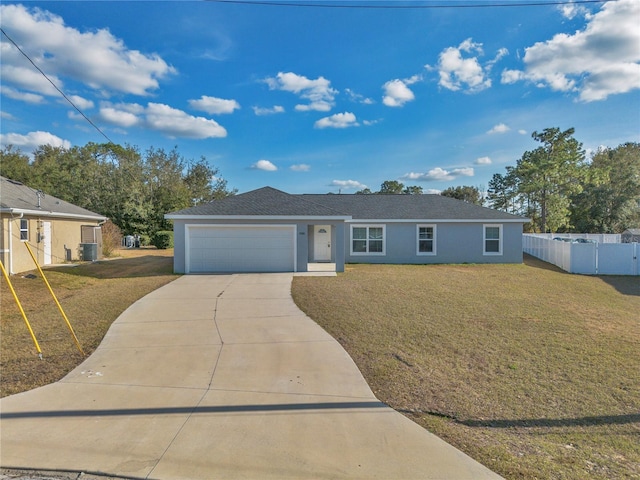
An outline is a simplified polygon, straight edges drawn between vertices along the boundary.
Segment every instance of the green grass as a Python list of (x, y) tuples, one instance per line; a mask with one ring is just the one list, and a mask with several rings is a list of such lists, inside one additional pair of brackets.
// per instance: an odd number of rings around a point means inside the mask
[[(129, 306), (143, 296), (176, 278), (172, 271), (172, 251), (138, 250), (124, 253), (140, 255), (132, 258), (124, 258), (70, 267), (66, 266), (46, 269), (45, 274), (76, 334), (83, 350), (88, 355), (96, 349), (113, 321)], [(21, 392), (59, 380), (81, 362), (84, 358), (80, 353), (55, 303), (38, 273), (34, 270), (35, 277), (25, 278), (25, 274), (11, 276), (11, 281), (30, 322), (43, 353), (43, 360), (39, 359), (28, 331), (3, 277), (0, 288), (2, 309), (0, 321), (0, 397)]]
[(497, 472), (510, 479), (640, 478), (640, 279), (632, 277), (591, 277), (566, 274), (528, 256), (525, 265), (435, 265), (431, 266), (351, 265), (337, 277), (295, 277), (292, 293), (298, 306), (344, 345), (379, 398)]

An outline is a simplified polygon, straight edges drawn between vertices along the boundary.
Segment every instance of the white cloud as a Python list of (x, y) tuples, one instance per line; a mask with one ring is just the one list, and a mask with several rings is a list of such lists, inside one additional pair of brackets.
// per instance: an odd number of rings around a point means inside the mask
[(260, 170), (265, 171), (277, 171), (277, 167), (271, 162), (268, 160), (262, 159), (252, 165), (251, 168), (252, 169)]
[(521, 135), (525, 135), (529, 132), (525, 131), (527, 130), (522, 129), (518, 130), (518, 133)]
[(226, 137), (227, 133), (225, 129), (213, 120), (200, 117), (195, 117), (188, 114), (183, 111), (176, 109), (164, 104), (149, 103), (145, 113), (147, 126), (163, 133), (171, 138), (179, 137), (184, 138), (199, 139), (219, 137)]
[(359, 125), (354, 114), (350, 112), (341, 113), (335, 114), (331, 116), (322, 118), (315, 122), (314, 128), (324, 129), (322, 128), (346, 128), (350, 127), (359, 126)]
[(345, 92), (349, 97), (352, 102), (354, 102), (369, 105), (375, 103), (373, 99), (369, 98), (366, 97), (361, 94), (359, 94), (348, 88), (344, 90), (346, 91)]
[(310, 165), (306, 164), (298, 164), (294, 165), (291, 165), (290, 168), (292, 171), (301, 172), (306, 172), (310, 171), (311, 167)]
[[(15, 58), (14, 52), (8, 50), (13, 47), (6, 42), (0, 42), (2, 53), (2, 76), (3, 84), (12, 84), (17, 87), (16, 91), (20, 90), (24, 90), (46, 96), (60, 96), (55, 88), (44, 76), (34, 69), (13, 64), (10, 62), (21, 62), (21, 58)], [(59, 77), (53, 74), (47, 74), (51, 81), (60, 88), (63, 88), (63, 82)], [(4, 7), (0, 6), (0, 9)]]
[[(490, 61), (483, 67), (479, 61), (477, 56), (471, 56), (463, 57), (463, 52), (471, 55), (475, 53), (479, 56), (483, 55), (482, 44), (473, 42), (471, 37), (461, 43), (458, 47), (449, 47), (445, 49), (440, 53), (437, 68), (440, 77), (439, 85), (453, 91), (457, 91), (462, 90), (469, 93), (473, 93), (481, 91), (491, 86), (491, 79), (487, 77), (491, 67), (503, 56), (507, 53), (506, 49), (500, 49), (496, 58)], [(432, 69), (429, 65), (425, 67)]]
[(241, 108), (239, 103), (235, 100), (231, 99), (223, 99), (204, 95), (196, 100), (192, 99), (188, 101), (190, 107), (213, 115), (218, 114), (228, 114), (233, 113), (234, 110)]
[(422, 191), (424, 192), (422, 193), (427, 194), (441, 194), (442, 190), (436, 189), (427, 189)]
[(6, 85), (0, 85), (0, 90), (1, 94), (6, 96), (15, 100), (23, 101), (27, 103), (36, 104), (41, 104), (45, 102), (45, 97), (41, 95), (22, 91), (13, 88)]
[(118, 103), (102, 102), (97, 116), (101, 121), (117, 127), (126, 128), (134, 127), (147, 128), (161, 133), (171, 138), (180, 138), (199, 139), (227, 137), (227, 130), (214, 120), (190, 115), (182, 110), (176, 109), (164, 104), (154, 103), (148, 103), (146, 107), (136, 103)]
[(385, 93), (383, 97), (383, 104), (390, 107), (401, 107), (408, 102), (413, 101), (415, 97), (414, 93), (409, 89), (407, 85), (412, 84), (404, 80), (397, 79), (386, 82), (383, 87)]
[(579, 100), (586, 102), (605, 100), (609, 95), (625, 93), (640, 88), (640, 47), (640, 31), (637, 20), (640, 16), (640, 3), (636, 0), (619, 0), (605, 3), (600, 11), (594, 15), (587, 17), (588, 22), (585, 28), (572, 35), (561, 33), (555, 35), (552, 39), (545, 42), (539, 42), (525, 49), (524, 63), (525, 67), (524, 71), (505, 70), (502, 75), (502, 83), (513, 83), (520, 80), (527, 80), (539, 87), (546, 87), (563, 92), (577, 92)]
[[(94, 102), (78, 95), (68, 95), (68, 97), (78, 109), (82, 110), (86, 110), (94, 108)], [(65, 105), (69, 104), (63, 100), (59, 101)]]
[(430, 170), (426, 173), (417, 173), (413, 172), (406, 174), (401, 177), (402, 179), (420, 181), (450, 181), (462, 176), (470, 177), (474, 176), (474, 171), (473, 167), (459, 168), (448, 171), (439, 167), (435, 168)]
[(490, 165), (492, 164), (492, 160), (487, 156), (483, 157), (480, 157), (476, 159), (475, 164), (480, 165)]
[(295, 110), (300, 112), (309, 111), (313, 111), (326, 112), (330, 111), (334, 104), (322, 101), (317, 101), (319, 102), (314, 102), (310, 104), (299, 104), (294, 107)]
[(328, 111), (333, 107), (335, 96), (338, 92), (330, 87), (330, 81), (322, 77), (312, 80), (300, 75), (290, 72), (285, 73), (279, 72), (275, 78), (272, 77), (265, 79), (270, 89), (290, 92), (296, 94), (302, 99), (311, 102), (307, 104), (299, 104), (295, 106), (295, 110), (300, 111)]
[(263, 108), (255, 106), (252, 107), (255, 114), (255, 115), (259, 116), (276, 114), (280, 113), (284, 113), (285, 111), (284, 107), (277, 105), (274, 106), (270, 108)]
[(33, 150), (42, 145), (50, 145), (54, 147), (62, 147), (67, 149), (71, 147), (71, 142), (48, 132), (40, 131), (34, 131), (24, 135), (16, 133), (0, 134), (0, 144), (4, 146), (7, 145), (12, 145), (26, 149)]
[[(65, 25), (63, 18), (48, 11), (16, 4), (0, 6), (0, 15), (3, 20), (3, 27), (10, 31), (13, 38), (49, 76), (59, 88), (63, 87), (61, 78), (66, 77), (79, 81), (97, 90), (109, 90), (144, 96), (159, 87), (159, 81), (176, 71), (156, 54), (144, 54), (137, 50), (128, 49), (122, 40), (114, 36), (106, 29), (83, 32)], [(2, 41), (3, 73), (3, 82), (11, 82), (15, 87), (46, 95), (56, 95), (54, 89), (41, 75), (30, 67), (25, 67), (24, 60), (14, 47)]]
[(328, 186), (338, 187), (342, 189), (362, 189), (367, 188), (367, 186), (357, 181), (353, 180), (333, 180)]
[(128, 128), (128, 127), (132, 127), (140, 123), (141, 119), (133, 113), (108, 106), (100, 108), (98, 116), (101, 120), (111, 125)]
[(508, 49), (504, 48), (500, 48), (497, 53), (494, 59), (493, 59), (488, 62), (487, 63), (487, 67), (491, 67), (501, 59), (507, 55), (509, 53)]
[(561, 12), (562, 16), (570, 20), (574, 18), (579, 15), (582, 16), (588, 16), (590, 11), (583, 6), (572, 3), (564, 3), (566, 4), (559, 5), (558, 8)]
[(506, 84), (512, 84), (517, 82), (526, 78), (523, 72), (516, 70), (504, 69), (501, 75), (501, 83)]
[(488, 131), (487, 130), (487, 134), (502, 134), (507, 132), (510, 131), (510, 127), (503, 123), (502, 123), (495, 125), (493, 128)]

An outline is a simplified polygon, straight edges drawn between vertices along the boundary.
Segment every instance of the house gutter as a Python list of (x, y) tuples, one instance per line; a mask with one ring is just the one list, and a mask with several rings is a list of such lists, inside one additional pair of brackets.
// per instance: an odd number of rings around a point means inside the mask
[(103, 222), (107, 220), (107, 217), (96, 215), (89, 215), (65, 213), (54, 212), (52, 211), (36, 210), (13, 208), (0, 209), (1, 213), (10, 213), (12, 216), (16, 214), (21, 215), (20, 218), (24, 215), (30, 215), (51, 218), (62, 218), (92, 220), (98, 222)]

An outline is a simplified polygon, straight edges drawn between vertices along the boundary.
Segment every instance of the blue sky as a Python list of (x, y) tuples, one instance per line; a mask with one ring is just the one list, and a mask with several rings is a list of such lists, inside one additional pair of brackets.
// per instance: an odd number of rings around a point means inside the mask
[[(109, 139), (117, 143), (178, 150), (187, 159), (205, 158), (240, 192), (269, 185), (291, 193), (354, 192), (366, 186), (376, 191), (384, 180), (398, 180), (433, 193), (457, 185), (486, 186), (492, 175), (515, 163), (524, 151), (537, 147), (530, 134), (548, 127), (576, 128), (575, 137), (590, 151), (640, 139), (640, 0), (489, 8), (488, 3), (517, 4), (519, 0), (488, 1), (298, 1), (284, 5), (186, 1), (98, 2), (1, 2), (1, 28)], [(13, 144), (29, 154), (39, 143), (68, 146), (106, 141), (2, 35), (1, 145)]]

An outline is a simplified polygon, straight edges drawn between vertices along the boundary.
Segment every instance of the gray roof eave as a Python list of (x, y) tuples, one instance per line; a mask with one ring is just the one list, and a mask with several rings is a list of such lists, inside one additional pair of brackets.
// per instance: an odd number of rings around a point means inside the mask
[(220, 215), (174, 214), (165, 214), (164, 218), (168, 220), (290, 220), (316, 220), (339, 221), (348, 221), (352, 220), (352, 216), (322, 216), (300, 215)]
[(527, 218), (515, 218), (511, 219), (499, 218), (488, 218), (484, 219), (472, 218), (465, 219), (465, 218), (458, 219), (444, 218), (430, 218), (408, 219), (398, 218), (400, 219), (388, 219), (366, 218), (358, 218), (350, 221), (349, 223), (490, 223), (494, 224), (503, 223), (526, 223), (531, 221)]

